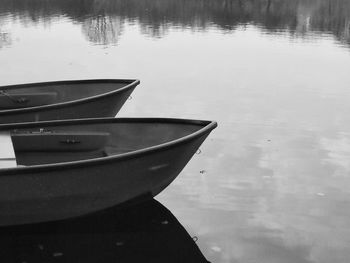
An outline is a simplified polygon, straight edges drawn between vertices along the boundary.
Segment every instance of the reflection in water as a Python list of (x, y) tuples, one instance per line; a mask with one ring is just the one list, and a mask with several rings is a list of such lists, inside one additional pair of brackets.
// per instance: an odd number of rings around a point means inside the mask
[(119, 38), (122, 33), (123, 27), (123, 21), (118, 17), (114, 17), (102, 15), (97, 15), (99, 16), (90, 17), (84, 20), (82, 24), (82, 30), (84, 34), (88, 40), (94, 43), (106, 45), (113, 44), (117, 43)]
[(274, 34), (283, 32), (302, 37), (316, 35), (321, 33), (332, 34), (341, 42), (345, 44), (350, 44), (350, 2), (346, 0), (311, 0), (307, 1), (293, 0), (284, 1), (276, 0), (208, 0), (188, 0), (184, 1), (172, 0), (84, 0), (80, 1), (62, 0), (2, 0), (0, 4), (0, 13), (11, 13), (14, 18), (18, 18), (24, 23), (36, 23), (42, 19), (47, 21), (58, 16), (64, 15), (83, 25), (83, 31), (89, 40), (95, 43), (104, 44), (117, 43), (119, 37), (122, 32), (122, 24), (126, 21), (136, 21), (140, 24), (142, 32), (153, 37), (159, 37), (165, 34), (170, 27), (190, 28), (196, 30), (205, 30), (213, 26), (223, 31), (233, 31), (237, 26), (249, 24), (263, 28), (266, 32)]
[(0, 12), (0, 48), (11, 45), (12, 42), (10, 34), (8, 33), (6, 29), (3, 28), (3, 27), (5, 23), (5, 18), (2, 17)]
[[(194, 157), (178, 179), (156, 198), (174, 212), (188, 231), (200, 237), (197, 243), (206, 257), (213, 262), (306, 263), (348, 263), (350, 256), (350, 168), (349, 164), (350, 122), (349, 86), (350, 51), (341, 47), (349, 44), (349, 1), (345, 0), (185, 0), (78, 0), (1, 0), (0, 13), (5, 13), (0, 20), (0, 32), (9, 33), (10, 48), (0, 49), (0, 79), (2, 85), (58, 79), (101, 77), (136, 77), (141, 79), (142, 86), (124, 108), (119, 116), (162, 116), (219, 120), (219, 128), (201, 149), (203, 153)], [(106, 45), (102, 48), (91, 43)], [(118, 46), (109, 45), (117, 42)]]
[(88, 216), (70, 220), (32, 225), (0, 228), (0, 241), (1, 247), (0, 258), (1, 262), (88, 262), (104, 263), (115, 262), (207, 262), (194, 241), (171, 213), (171, 212), (154, 199), (143, 203), (123, 209), (113, 208)]
[[(189, 208), (181, 208), (184, 218), (197, 213), (197, 218), (191, 220), (192, 230), (200, 235), (200, 247), (212, 262), (260, 262), (307, 263), (348, 262), (350, 255), (349, 247), (350, 241), (350, 191), (348, 186), (350, 182), (349, 150), (350, 134), (340, 134), (334, 138), (319, 131), (296, 130), (272, 127), (262, 127), (240, 123), (233, 132), (238, 135), (224, 140), (216, 140), (210, 149), (204, 151), (206, 162), (206, 175), (200, 175), (196, 164), (186, 171), (194, 176), (181, 176), (186, 179), (168, 191), (167, 199), (162, 200), (170, 206), (180, 206), (181, 202), (175, 199), (181, 195), (188, 198)], [(206, 228), (206, 222), (216, 223), (216, 230)], [(217, 173), (219, 163), (222, 168), (222, 173)]]
[(0, 48), (4, 47), (5, 46), (11, 45), (11, 41), (12, 42), (9, 34), (4, 32), (1, 32), (1, 27), (0, 30)]

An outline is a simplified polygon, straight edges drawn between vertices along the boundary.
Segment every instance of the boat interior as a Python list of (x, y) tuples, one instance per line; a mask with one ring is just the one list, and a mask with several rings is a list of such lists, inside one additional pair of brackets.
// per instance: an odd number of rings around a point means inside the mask
[(203, 128), (204, 124), (177, 123), (146, 123), (132, 122), (128, 123), (120, 122), (114, 122), (112, 123), (80, 124), (74, 125), (65, 125), (41, 127), (37, 126), (29, 128), (22, 128), (7, 130), (0, 130), (0, 168), (6, 168), (67, 162), (97, 158), (116, 155), (147, 148), (178, 139), (191, 134)]
[(50, 83), (10, 86), (4, 87), (0, 87), (0, 110), (32, 107), (72, 101), (88, 97), (90, 97), (120, 89), (133, 81), (125, 81), (117, 82), (105, 81), (107, 82), (100, 81), (92, 82), (94, 81), (82, 82), (77, 81), (75, 82)]

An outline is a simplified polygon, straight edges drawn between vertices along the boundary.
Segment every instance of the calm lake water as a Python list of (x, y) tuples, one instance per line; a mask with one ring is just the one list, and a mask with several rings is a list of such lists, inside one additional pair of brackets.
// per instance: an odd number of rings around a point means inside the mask
[(201, 154), (195, 156), (173, 184), (155, 198), (172, 212), (190, 235), (198, 237), (197, 245), (210, 262), (260, 263), (349, 262), (350, 252), (350, 1), (346, 0), (82, 0), (0, 0), (0, 85), (67, 79), (102, 78), (139, 78), (141, 82), (118, 116), (171, 117), (217, 120), (220, 125), (201, 147)]

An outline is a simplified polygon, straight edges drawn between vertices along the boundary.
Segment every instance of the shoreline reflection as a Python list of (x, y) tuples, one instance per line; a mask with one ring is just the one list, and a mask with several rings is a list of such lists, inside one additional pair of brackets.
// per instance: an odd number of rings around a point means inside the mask
[(231, 32), (244, 25), (253, 25), (261, 29), (264, 34), (279, 34), (285, 31), (289, 36), (301, 38), (311, 38), (315, 36), (332, 35), (344, 46), (350, 46), (350, 2), (345, 0), (311, 0), (307, 1), (291, 0), (287, 1), (271, 0), (222, 0), (218, 1), (194, 0), (181, 1), (171, 0), (87, 0), (80, 1), (62, 0), (3, 0), (0, 4), (0, 26), (1, 24), (1, 14), (10, 14), (13, 21), (19, 21), (26, 26), (33, 24), (49, 23), (53, 19), (62, 16), (69, 18), (75, 23), (81, 24), (83, 33), (90, 42), (103, 45), (116, 44), (123, 33), (123, 23), (137, 23), (140, 27), (142, 33), (153, 38), (163, 37), (172, 28), (192, 29), (198, 31), (205, 31), (212, 28), (224, 32)]

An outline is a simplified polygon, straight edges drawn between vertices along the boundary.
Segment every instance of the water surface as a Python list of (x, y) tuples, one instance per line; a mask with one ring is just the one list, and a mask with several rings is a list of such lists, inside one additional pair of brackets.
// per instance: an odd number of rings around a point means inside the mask
[(350, 2), (345, 0), (188, 0), (184, 1), (174, 0), (3, 0), (0, 4), (0, 85), (63, 79), (102, 78), (139, 78), (141, 82), (121, 112), (120, 116), (174, 117), (218, 120), (219, 126), (202, 146), (202, 153), (195, 156), (175, 182), (156, 198), (173, 212), (190, 235), (199, 237), (197, 243), (207, 259), (213, 262), (294, 262), (346, 263), (350, 257), (350, 103)]

